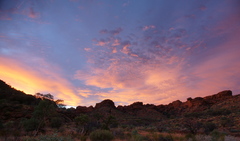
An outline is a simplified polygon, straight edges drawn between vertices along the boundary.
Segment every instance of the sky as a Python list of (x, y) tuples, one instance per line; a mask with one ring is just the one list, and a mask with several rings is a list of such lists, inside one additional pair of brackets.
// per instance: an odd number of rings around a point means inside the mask
[(116, 0), (0, 0), (0, 78), (15, 88), (30, 94), (41, 93), (45, 94), (49, 93), (53, 95), (55, 99), (63, 99), (65, 104), (73, 106), (89, 106), (107, 99), (113, 100), (116, 105), (128, 105), (138, 101), (157, 105), (169, 103), (176, 100), (186, 101), (187, 97), (202, 97), (218, 93), (223, 90), (232, 90), (234, 94), (240, 94), (240, 0), (234, 0)]

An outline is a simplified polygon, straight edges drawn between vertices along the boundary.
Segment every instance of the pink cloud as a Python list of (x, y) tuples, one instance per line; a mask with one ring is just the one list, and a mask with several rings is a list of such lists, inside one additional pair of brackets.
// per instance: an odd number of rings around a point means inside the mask
[(95, 68), (91, 68), (90, 71), (84, 72), (79, 70), (75, 75), (75, 79), (84, 80), (86, 85), (98, 87), (103, 89), (106, 88), (112, 88), (112, 92), (100, 92), (96, 94), (102, 99), (109, 98), (118, 102), (119, 103), (130, 104), (136, 101), (142, 101), (146, 103), (150, 103), (159, 104), (170, 102), (176, 98), (178, 97), (174, 96), (170, 96), (175, 93), (179, 93), (183, 91), (177, 89), (183, 86), (182, 84), (178, 84), (180, 69), (181, 67), (174, 68), (174, 69), (166, 67), (164, 68), (159, 68), (154, 65), (148, 65), (150, 64), (142, 65), (136, 63), (138, 62), (120, 62), (116, 61), (111, 63), (111, 64), (108, 68), (104, 69)]
[(105, 46), (109, 44), (109, 42), (104, 40), (101, 40), (97, 42), (98, 43), (94, 45), (101, 46)]
[(39, 13), (37, 13), (32, 9), (34, 8), (30, 8), (29, 11), (28, 17), (32, 18), (36, 18), (39, 17)]
[[(100, 100), (109, 98), (119, 103), (126, 104), (130, 104), (136, 101), (143, 101), (144, 103), (163, 104), (167, 104), (176, 100), (186, 101), (186, 98), (191, 97), (201, 97), (216, 93), (226, 89), (231, 89), (235, 93), (240, 93), (240, 90), (236, 84), (240, 82), (237, 77), (240, 72), (240, 66), (238, 62), (240, 53), (237, 46), (240, 44), (239, 40), (237, 40), (239, 32), (236, 29), (236, 34), (225, 41), (225, 43), (212, 51), (213, 56), (208, 60), (202, 60), (200, 64), (194, 64), (193, 66), (189, 66), (186, 59), (176, 55), (168, 58), (164, 58), (158, 55), (153, 58), (156, 60), (152, 60), (147, 63), (142, 62), (143, 58), (137, 57), (134, 61), (130, 61), (129, 57), (127, 62), (118, 57), (107, 66), (109, 67), (102, 68), (94, 66), (91, 66), (87, 72), (79, 71), (75, 74), (75, 78), (84, 81), (86, 85), (93, 86), (104, 89), (107, 88), (112, 88), (111, 92), (100, 92), (96, 93)], [(129, 44), (122, 44), (123, 50), (125, 49), (125, 53), (129, 53), (128, 50)], [(88, 91), (86, 95), (93, 93)], [(155, 63), (157, 59), (160, 62)], [(129, 56), (134, 56), (133, 53)], [(149, 54), (153, 55), (150, 51)]]
[(117, 53), (117, 48), (115, 46), (112, 50), (112, 53)]
[(141, 29), (144, 31), (150, 29), (152, 29), (157, 28), (153, 25), (147, 25), (149, 26), (145, 26)]
[(120, 40), (118, 39), (114, 39), (113, 44), (112, 42), (112, 46), (116, 46), (120, 45)]
[(91, 51), (91, 48), (84, 48), (84, 50), (88, 52)]

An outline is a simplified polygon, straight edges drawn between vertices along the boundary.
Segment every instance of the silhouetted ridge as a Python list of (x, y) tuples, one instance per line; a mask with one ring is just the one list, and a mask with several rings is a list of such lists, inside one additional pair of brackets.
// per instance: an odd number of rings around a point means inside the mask
[(116, 108), (114, 102), (112, 100), (108, 99), (104, 100), (102, 102), (98, 103), (96, 103), (95, 109), (102, 108), (100, 107), (105, 107)]
[(21, 91), (17, 90), (4, 82), (5, 81), (0, 80), (0, 99), (4, 99), (8, 101), (18, 102), (24, 104), (30, 105), (34, 105), (38, 104), (40, 100), (35, 97), (32, 95), (28, 95)]
[[(38, 116), (33, 116), (40, 112), (39, 109), (44, 108), (46, 113), (50, 112), (52, 115), (45, 118), (48, 128), (52, 121), (59, 122), (74, 128), (74, 122), (80, 122), (78, 123), (86, 122), (86, 129), (91, 128), (97, 129), (101, 128), (108, 129), (116, 127), (119, 125), (124, 126), (138, 127), (141, 126), (149, 127), (154, 126), (159, 132), (172, 132), (187, 133), (192, 132), (188, 127), (197, 125), (201, 122), (202, 127), (193, 132), (196, 133), (198, 130), (201, 135), (204, 130), (211, 121), (211, 125), (215, 125), (217, 129), (223, 130), (230, 134), (240, 134), (240, 132), (233, 133), (230, 131), (239, 131), (240, 103), (240, 95), (232, 96), (232, 91), (228, 90), (221, 91), (219, 93), (204, 97), (187, 98), (184, 102), (177, 100), (165, 105), (143, 104), (143, 102), (135, 102), (129, 105), (123, 106), (120, 105), (116, 107), (113, 101), (109, 99), (104, 100), (96, 104), (95, 107), (91, 106), (87, 107), (78, 105), (76, 109), (72, 108), (68, 109), (64, 108), (58, 108), (55, 104), (53, 100), (37, 98), (31, 95), (28, 95), (21, 91), (15, 89), (0, 79), (0, 120), (4, 123), (11, 121), (19, 122), (24, 121), (30, 121), (34, 118), (38, 119)], [(50, 104), (53, 105), (49, 107), (45, 104)], [(209, 134), (210, 132), (205, 133)]]

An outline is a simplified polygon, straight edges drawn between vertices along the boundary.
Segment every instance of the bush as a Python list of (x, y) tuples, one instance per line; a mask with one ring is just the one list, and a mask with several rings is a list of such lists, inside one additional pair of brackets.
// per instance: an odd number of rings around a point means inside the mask
[(227, 109), (217, 109), (213, 110), (211, 109), (207, 111), (207, 114), (211, 116), (216, 116), (223, 115), (227, 115), (231, 114), (231, 111)]
[(208, 122), (204, 124), (204, 130), (206, 134), (208, 134), (214, 130), (215, 128), (216, 130), (216, 125), (215, 124), (211, 122)]
[(150, 140), (150, 137), (148, 136), (143, 136), (140, 134), (139, 134), (137, 130), (133, 130), (131, 134), (131, 140), (134, 141), (145, 141)]
[(233, 119), (228, 118), (226, 117), (222, 117), (220, 120), (221, 125), (224, 127), (229, 127), (234, 125), (234, 123)]
[(165, 136), (161, 135), (160, 135), (158, 139), (160, 141), (174, 141), (173, 137), (170, 135)]
[(73, 141), (73, 139), (69, 137), (66, 137), (58, 136), (58, 134), (55, 134), (51, 135), (43, 135), (38, 137), (38, 141)]
[(224, 141), (225, 139), (225, 134), (219, 132), (215, 130), (212, 132), (211, 131), (212, 141)]
[(27, 119), (23, 121), (23, 126), (25, 130), (26, 131), (31, 131), (36, 130), (39, 125), (39, 121), (37, 119), (33, 118), (29, 119)]
[(196, 141), (196, 136), (193, 134), (186, 134), (185, 137), (188, 141), (189, 140), (191, 139), (192, 141)]
[(122, 139), (126, 138), (125, 137), (125, 134), (123, 129), (121, 128), (115, 128), (117, 129), (113, 129), (113, 133), (115, 137)]
[(204, 115), (202, 112), (190, 112), (192, 113), (187, 113), (183, 115), (186, 117), (196, 117), (194, 118), (200, 117)]
[(0, 130), (4, 128), (2, 121), (0, 119)]
[(52, 128), (60, 128), (61, 127), (63, 122), (62, 118), (58, 117), (55, 117), (51, 119), (51, 123), (50, 123)]
[(114, 136), (113, 135), (110, 131), (106, 130), (96, 130), (90, 134), (90, 137), (91, 141), (109, 141), (113, 140)]

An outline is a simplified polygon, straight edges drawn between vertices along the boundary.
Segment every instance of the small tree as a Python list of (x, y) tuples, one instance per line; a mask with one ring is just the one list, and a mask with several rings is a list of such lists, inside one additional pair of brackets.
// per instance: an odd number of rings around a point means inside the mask
[(65, 108), (66, 105), (62, 103), (64, 103), (64, 100), (60, 99), (59, 99), (55, 101), (56, 105), (60, 108)]
[(46, 121), (50, 121), (51, 118), (56, 115), (56, 108), (53, 103), (52, 101), (48, 100), (45, 99), (45, 100), (40, 101), (40, 102), (37, 107), (36, 105), (33, 115), (33, 118), (39, 121), (39, 123), (35, 133), (34, 136), (37, 135), (38, 131), (39, 131), (40, 127), (42, 127), (48, 122)]
[(104, 119), (104, 122), (102, 126), (103, 129), (108, 130), (109, 130), (109, 128), (110, 126), (117, 127), (117, 122), (115, 117), (111, 115), (110, 116), (109, 115), (105, 121)]
[(37, 93), (36, 92), (35, 97), (40, 98), (43, 100), (46, 99), (53, 101), (54, 100), (54, 96), (49, 93), (50, 94), (45, 94)]
[(204, 124), (204, 132), (207, 134), (211, 133), (215, 128), (216, 130), (216, 125), (215, 124), (211, 122), (208, 122)]
[(52, 118), (50, 123), (52, 128), (60, 128), (62, 126), (63, 122), (62, 118), (58, 117), (54, 117)]
[(77, 127), (79, 133), (80, 132), (82, 134), (86, 133), (85, 129), (87, 124), (89, 123), (89, 117), (88, 116), (83, 114), (84, 115), (77, 116), (74, 120)]
[(25, 119), (23, 122), (23, 126), (25, 130), (25, 131), (30, 132), (28, 131), (33, 131), (37, 129), (39, 125), (39, 120), (35, 119), (36, 118), (33, 118), (29, 119)]
[(196, 134), (198, 130), (202, 127), (202, 123), (199, 122), (194, 120), (195, 119), (188, 119), (184, 122), (184, 126), (189, 130), (191, 134)]

